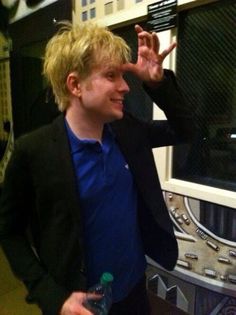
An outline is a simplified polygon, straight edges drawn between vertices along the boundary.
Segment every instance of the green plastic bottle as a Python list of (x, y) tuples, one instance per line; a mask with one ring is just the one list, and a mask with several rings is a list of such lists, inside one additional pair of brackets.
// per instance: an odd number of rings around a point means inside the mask
[[(85, 307), (89, 310), (95, 315), (107, 315), (111, 307), (112, 303), (112, 285), (113, 279), (114, 279), (112, 274), (108, 272), (104, 272), (100, 278), (100, 282), (92, 287), (88, 290), (88, 296), (84, 304)], [(96, 299), (89, 297), (89, 293), (98, 294), (98, 298)]]

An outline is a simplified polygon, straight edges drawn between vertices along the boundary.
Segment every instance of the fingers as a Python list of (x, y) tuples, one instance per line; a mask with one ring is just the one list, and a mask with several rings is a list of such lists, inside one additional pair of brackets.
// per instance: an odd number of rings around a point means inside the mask
[(152, 34), (149, 33), (145, 31), (142, 31), (138, 33), (138, 40), (139, 46), (147, 46), (149, 48), (153, 48), (153, 39)]
[[(135, 25), (135, 29), (137, 33), (138, 37), (138, 47), (145, 46), (150, 49), (157, 55), (159, 54), (160, 46), (159, 38), (155, 32), (150, 33), (146, 31), (144, 31), (142, 27), (138, 25)], [(163, 61), (167, 55), (175, 48), (177, 44), (176, 43), (172, 43), (168, 48), (162, 51), (160, 55), (162, 59)]]
[(164, 60), (166, 56), (170, 54), (170, 53), (177, 45), (175, 42), (173, 43), (166, 49), (162, 51), (160, 55), (163, 59)]
[(138, 42), (139, 46), (141, 46), (145, 45), (149, 47), (151, 46), (150, 44), (150, 40), (151, 38), (149, 33), (145, 31), (144, 31), (142, 27), (138, 25), (135, 25), (135, 30), (137, 34), (138, 38)]
[(145, 40), (144, 36), (140, 36), (140, 34), (144, 33), (143, 29), (139, 25), (135, 25), (135, 30), (137, 34), (138, 38), (138, 47), (146, 45), (146, 38)]
[(155, 32), (151, 33), (148, 32), (143, 30), (143, 28), (138, 25), (135, 25), (135, 29), (137, 33), (138, 39), (138, 46), (145, 46), (152, 50), (157, 54), (158, 54), (160, 45), (158, 36), (157, 35)]
[(102, 294), (94, 293), (87, 293), (86, 297), (87, 299), (100, 300), (102, 298)]
[(143, 29), (140, 25), (136, 24), (135, 26), (135, 30), (137, 33), (137, 34), (143, 31)]
[(159, 38), (155, 32), (152, 32), (152, 47), (153, 51), (157, 54), (159, 53), (160, 45)]

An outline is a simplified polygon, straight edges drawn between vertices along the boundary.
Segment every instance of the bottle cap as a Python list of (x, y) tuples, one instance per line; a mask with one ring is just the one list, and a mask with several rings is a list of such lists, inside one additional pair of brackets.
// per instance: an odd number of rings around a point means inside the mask
[(100, 280), (102, 284), (107, 284), (111, 283), (114, 279), (113, 275), (112, 274), (108, 272), (104, 272), (102, 275)]

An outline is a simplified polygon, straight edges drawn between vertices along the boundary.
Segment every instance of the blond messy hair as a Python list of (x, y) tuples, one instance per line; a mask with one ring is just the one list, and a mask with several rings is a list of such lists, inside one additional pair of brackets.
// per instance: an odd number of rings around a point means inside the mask
[(72, 72), (76, 71), (81, 79), (85, 79), (96, 66), (109, 63), (116, 64), (123, 64), (130, 61), (130, 48), (122, 38), (115, 35), (105, 27), (90, 21), (87, 21), (74, 26), (69, 22), (65, 22), (61, 23), (62, 26), (56, 35), (51, 38), (46, 47), (43, 72), (50, 83), (54, 93), (56, 102), (60, 111), (65, 111), (69, 105), (69, 92), (66, 85), (67, 76)]

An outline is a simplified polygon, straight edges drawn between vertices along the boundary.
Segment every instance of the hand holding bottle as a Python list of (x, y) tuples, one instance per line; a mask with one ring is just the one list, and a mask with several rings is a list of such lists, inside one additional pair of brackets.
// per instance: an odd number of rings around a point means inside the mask
[(90, 288), (87, 293), (87, 297), (85, 301), (84, 302), (84, 306), (89, 310), (95, 315), (108, 315), (108, 313), (111, 307), (112, 303), (112, 291), (111, 287), (113, 279), (113, 278), (112, 274), (105, 272), (107, 273), (103, 273), (100, 279), (100, 283), (97, 284)]
[(60, 314), (61, 315), (94, 315), (93, 313), (86, 308), (85, 307), (83, 304), (84, 304), (87, 298), (87, 293), (81, 292), (73, 292), (65, 302), (62, 307)]
[(101, 277), (100, 282), (89, 289), (87, 293), (81, 292), (73, 292), (65, 302), (62, 307), (61, 311), (59, 315), (107, 315), (111, 307), (112, 303), (112, 296), (111, 285), (113, 280), (113, 276), (109, 273), (103, 273)]

